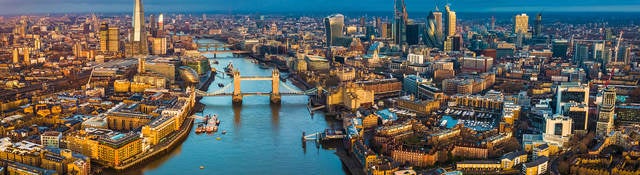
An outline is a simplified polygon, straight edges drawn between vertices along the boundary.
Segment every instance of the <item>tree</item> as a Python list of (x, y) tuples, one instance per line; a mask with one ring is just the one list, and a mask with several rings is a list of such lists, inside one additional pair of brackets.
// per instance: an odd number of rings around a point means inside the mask
[(636, 88), (631, 92), (627, 101), (627, 102), (636, 103), (640, 103), (640, 87)]
[(570, 172), (570, 166), (568, 162), (563, 160), (562, 161), (558, 161), (558, 170), (560, 174), (569, 174)]

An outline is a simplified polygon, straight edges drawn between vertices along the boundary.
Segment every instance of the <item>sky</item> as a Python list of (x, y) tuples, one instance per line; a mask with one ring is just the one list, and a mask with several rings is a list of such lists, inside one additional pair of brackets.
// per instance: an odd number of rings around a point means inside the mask
[[(380, 12), (393, 10), (393, 0), (143, 0), (145, 12), (253, 12), (258, 13), (281, 12), (358, 12), (363, 11)], [(640, 0), (447, 0), (435, 0), (441, 4), (450, 3), (453, 10), (460, 12), (509, 12), (532, 11), (563, 12), (582, 12), (586, 11), (603, 12), (640, 12)], [(0, 14), (60, 13), (119, 13), (132, 11), (134, 0), (0, 0)], [(405, 0), (408, 12), (428, 12), (434, 8), (434, 0)]]

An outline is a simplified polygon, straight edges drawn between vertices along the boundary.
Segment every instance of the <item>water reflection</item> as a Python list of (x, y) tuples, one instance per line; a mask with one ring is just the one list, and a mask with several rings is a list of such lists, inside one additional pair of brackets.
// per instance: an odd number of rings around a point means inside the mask
[[(284, 97), (281, 105), (269, 105), (269, 97), (245, 97), (242, 105), (232, 105), (230, 97), (205, 97), (202, 101), (206, 105), (204, 114), (219, 114), (221, 121), (220, 128), (231, 131), (224, 135), (216, 133), (212, 136), (191, 134), (182, 146), (183, 151), (178, 154), (154, 161), (160, 163), (156, 165), (149, 165), (143, 169), (144, 173), (152, 175), (159, 174), (262, 174), (306, 174), (345, 174), (339, 158), (335, 155), (333, 150), (321, 149), (312, 142), (307, 143), (308, 149), (315, 149), (312, 154), (306, 154), (306, 150), (301, 141), (301, 132), (311, 133), (338, 126), (340, 122), (325, 119), (324, 115), (319, 112), (310, 117), (306, 104), (309, 98), (301, 96), (294, 97)], [(247, 59), (231, 58), (222, 58), (226, 55), (218, 54), (219, 65), (214, 65), (219, 71), (230, 62), (240, 70), (243, 76), (267, 76), (271, 74), (271, 69), (260, 69), (258, 65)], [(267, 92), (271, 89), (270, 84), (262, 81), (248, 81), (242, 83), (242, 91), (249, 92)], [(230, 78), (216, 80), (209, 90), (211, 92), (218, 90), (217, 83), (227, 84), (231, 82)], [(199, 169), (200, 164), (206, 166), (204, 169)], [(291, 81), (281, 83), (291, 85)], [(216, 141), (215, 137), (222, 137)]]

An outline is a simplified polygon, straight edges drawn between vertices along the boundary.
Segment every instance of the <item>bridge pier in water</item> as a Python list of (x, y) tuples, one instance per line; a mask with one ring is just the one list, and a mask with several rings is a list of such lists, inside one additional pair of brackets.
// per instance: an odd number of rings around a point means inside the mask
[(280, 74), (278, 70), (277, 69), (273, 69), (272, 74), (272, 78), (271, 76), (272, 82), (272, 91), (270, 97), (270, 99), (271, 103), (276, 104), (280, 104), (281, 102), (281, 96), (279, 92)]
[[(233, 72), (233, 81), (234, 89), (232, 95), (232, 100), (233, 104), (242, 104), (243, 99), (244, 95), (241, 91), (241, 83), (244, 79), (245, 81), (258, 80), (264, 80), (263, 78), (259, 77), (258, 78), (254, 77), (246, 77), (244, 78), (240, 76), (240, 72), (236, 70), (234, 71)], [(281, 102), (281, 95), (279, 91), (280, 75), (279, 71), (276, 69), (274, 69), (270, 78), (272, 83), (272, 90), (270, 93), (270, 102), (273, 104), (280, 104)]]
[[(281, 104), (281, 96), (298, 95), (305, 95), (312, 96), (309, 101), (318, 101), (319, 98), (323, 98), (323, 94), (324, 90), (320, 87), (315, 88), (304, 91), (297, 90), (285, 84), (281, 86), (293, 92), (288, 92), (280, 93), (280, 72), (276, 69), (274, 69), (271, 76), (244, 76), (243, 78), (238, 70), (232, 70), (232, 84), (228, 84), (224, 86), (220, 89), (214, 92), (207, 92), (199, 90), (195, 90), (196, 96), (200, 97), (207, 96), (231, 96), (234, 105), (243, 104), (243, 97), (248, 96), (269, 96), (270, 102), (272, 104)], [(241, 85), (242, 81), (271, 81), (271, 92), (241, 92)], [(233, 92), (223, 92), (232, 87), (233, 84)]]
[(240, 89), (241, 87), (241, 81), (240, 72), (236, 70), (234, 70), (233, 73), (233, 78), (234, 88), (232, 96), (232, 100), (233, 104), (242, 104), (243, 96)]

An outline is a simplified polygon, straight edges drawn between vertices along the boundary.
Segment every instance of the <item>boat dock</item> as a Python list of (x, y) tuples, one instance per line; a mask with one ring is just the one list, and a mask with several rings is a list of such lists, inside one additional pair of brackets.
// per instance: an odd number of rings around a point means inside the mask
[(345, 138), (346, 136), (342, 130), (330, 129), (325, 129), (325, 131), (323, 132), (317, 132), (312, 134), (306, 135), (306, 133), (304, 131), (302, 134), (302, 140), (303, 142), (310, 141), (314, 141), (318, 142), (323, 141), (336, 140)]

